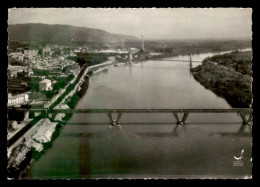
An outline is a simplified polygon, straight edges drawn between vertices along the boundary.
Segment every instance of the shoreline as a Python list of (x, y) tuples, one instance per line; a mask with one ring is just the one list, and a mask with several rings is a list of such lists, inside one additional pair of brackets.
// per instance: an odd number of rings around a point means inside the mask
[[(28, 150), (27, 151), (24, 156), (24, 159), (17, 165), (12, 166), (16, 159), (18, 157), (16, 156), (10, 167), (7, 168), (8, 174), (8, 178), (13, 179), (18, 179), (18, 180), (24, 176), (28, 171), (33, 163), (41, 158), (42, 155), (52, 146), (52, 142), (58, 137), (65, 124), (66, 121), (69, 120), (72, 115), (67, 114), (63, 117), (61, 121), (53, 121), (53, 118), (51, 118), (52, 121), (58, 124), (56, 124), (54, 132), (52, 133), (50, 141), (43, 143), (42, 144), (43, 149), (39, 152), (32, 147), (28, 149), (24, 144), (25, 143), (22, 143), (18, 145), (13, 148), (14, 149), (17, 147), (25, 147), (23, 148)], [(73, 90), (78, 88), (78, 84), (80, 84), (80, 80), (84, 79), (82, 80), (81, 84), (83, 88), (79, 92), (77, 91), (73, 94), (77, 96), (77, 97), (81, 97), (84, 95), (87, 90), (88, 84), (88, 76), (90, 75), (87, 75), (88, 71), (88, 67), (83, 67), (79, 75), (81, 74), (81, 77), (77, 79), (79, 79), (75, 85), (74, 89), (70, 90), (68, 94), (68, 90), (64, 91), (64, 92), (55, 102), (51, 104), (49, 108), (54, 108), (54, 107), (59, 105), (64, 98)], [(74, 103), (74, 105), (69, 105), (73, 108), (75, 107), (77, 103)], [(29, 130), (34, 127), (34, 125), (29, 129)], [(19, 139), (23, 137), (22, 135)], [(70, 84), (68, 87), (71, 86)]]
[[(191, 72), (195, 80), (207, 89), (212, 91), (216, 95), (225, 99), (229, 103), (232, 108), (250, 108), (252, 105), (252, 82), (253, 78), (219, 64), (216, 62), (212, 62), (211, 58), (209, 58), (209, 62), (207, 58), (203, 60), (202, 65), (197, 66), (191, 69)], [(231, 54), (230, 52), (225, 54)], [(217, 55), (214, 55), (213, 58)]]
[[(40, 159), (43, 154), (52, 146), (52, 142), (58, 137), (59, 137), (61, 131), (66, 124), (66, 123), (72, 116), (72, 114), (67, 114), (63, 116), (61, 121), (58, 120), (53, 122), (56, 122), (57, 122), (57, 124), (55, 128), (55, 130), (51, 136), (51, 140), (48, 142), (41, 144), (43, 145), (43, 149), (39, 152), (37, 151), (33, 148), (29, 151), (20, 165), (25, 165), (25, 167), (22, 167), (20, 171), (15, 172), (18, 174), (14, 177), (14, 179), (18, 179), (23, 178), (30, 168), (33, 163)], [(105, 67), (97, 68), (94, 72), (88, 69), (93, 67), (88, 67), (84, 70), (83, 71), (85, 72), (80, 79), (73, 90), (64, 97), (60, 102), (56, 104), (53, 108), (61, 104), (65, 104), (69, 106), (70, 110), (71, 109), (75, 108), (79, 100), (84, 96), (87, 91), (89, 83), (89, 76), (109, 68), (113, 66), (113, 64), (110, 64)], [(65, 97), (68, 95), (72, 92), (74, 91), (75, 89), (75, 91), (71, 96)], [(78, 88), (79, 84), (81, 88), (79, 91)], [(100, 66), (104, 65), (103, 63), (102, 65), (98, 65)], [(52, 116), (52, 121), (53, 121), (53, 117)]]

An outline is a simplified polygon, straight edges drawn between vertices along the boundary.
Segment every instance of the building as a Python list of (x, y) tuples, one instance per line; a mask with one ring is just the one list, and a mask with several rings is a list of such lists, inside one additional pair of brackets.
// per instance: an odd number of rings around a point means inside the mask
[(26, 104), (29, 102), (29, 98), (28, 94), (22, 93), (24, 94), (20, 94), (13, 96), (10, 94), (8, 96), (8, 107), (13, 106), (19, 105)]
[(17, 127), (17, 121), (12, 120), (8, 120), (8, 129), (17, 129), (18, 125)]
[(14, 59), (21, 62), (24, 60), (24, 54), (21, 53), (23, 52), (17, 52), (15, 53), (10, 53), (9, 56), (10, 57), (13, 59)]
[(162, 54), (164, 53), (155, 52), (150, 52), (149, 55), (154, 56), (164, 55)]
[(24, 70), (20, 69), (22, 70), (18, 70), (16, 74), (18, 78), (20, 78), (24, 77), (28, 75), (28, 72)]
[(9, 70), (8, 71), (8, 77), (15, 78), (13, 77), (17, 77), (17, 72), (19, 71)]
[(32, 70), (30, 69), (29, 68), (28, 75), (30, 76), (34, 74)]
[(42, 51), (42, 55), (49, 55), (49, 54), (51, 50), (49, 47), (43, 47)]
[(133, 53), (137, 53), (139, 50), (140, 49), (134, 48), (130, 48), (129, 50)]
[(39, 83), (39, 90), (42, 91), (47, 90), (51, 90), (52, 88), (52, 84), (51, 80), (47, 79), (45, 79), (40, 82)]
[(44, 118), (42, 119), (36, 124), (38, 127), (37, 131), (36, 132), (32, 137), (33, 140), (35, 140), (40, 143), (45, 143), (51, 141), (52, 136), (53, 132), (54, 134), (55, 128), (57, 124), (56, 122), (51, 122), (48, 118)]
[(15, 48), (17, 49), (14, 51), (19, 52), (23, 53), (24, 52), (24, 48), (23, 48), (19, 47), (21, 48)]
[(32, 57), (33, 57), (37, 56), (38, 52), (38, 50), (24, 50), (24, 55), (31, 58)]
[(109, 56), (108, 59), (110, 61), (115, 61), (115, 56)]
[(20, 62), (23, 62), (24, 61), (24, 57), (25, 56), (22, 55), (18, 56), (17, 60)]

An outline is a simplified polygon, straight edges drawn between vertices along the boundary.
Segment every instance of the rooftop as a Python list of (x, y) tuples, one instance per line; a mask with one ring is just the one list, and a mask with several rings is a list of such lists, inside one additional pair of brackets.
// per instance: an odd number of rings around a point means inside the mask
[(40, 83), (48, 83), (52, 81), (48, 79), (47, 79), (42, 80)]
[(27, 93), (21, 93), (23, 94), (13, 95), (8, 95), (9, 99), (15, 99), (16, 98), (25, 97), (25, 95), (29, 96), (28, 95)]

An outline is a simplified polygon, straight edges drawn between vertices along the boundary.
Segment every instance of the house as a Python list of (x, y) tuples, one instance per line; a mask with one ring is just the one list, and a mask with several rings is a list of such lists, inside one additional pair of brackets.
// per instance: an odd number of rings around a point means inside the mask
[(42, 91), (47, 90), (51, 90), (52, 88), (52, 84), (51, 80), (47, 79), (45, 79), (40, 82), (39, 83), (39, 90)]
[(16, 77), (17, 77), (17, 72), (19, 71), (9, 70), (8, 71), (8, 77), (13, 77), (11, 78)]
[(49, 55), (49, 54), (51, 50), (49, 47), (44, 47), (42, 50), (42, 54), (45, 55)]
[(108, 58), (109, 61), (114, 61), (115, 60), (115, 56), (111, 56), (109, 57)]
[(32, 139), (40, 143), (45, 143), (51, 141), (52, 136), (53, 132), (54, 134), (55, 128), (57, 124), (56, 122), (51, 122), (48, 118), (44, 118), (42, 119), (36, 124), (38, 127), (38, 128), (36, 132), (32, 137)]
[(135, 53), (139, 51), (139, 49), (135, 48), (130, 48), (130, 51), (133, 53)]
[(20, 69), (21, 70), (18, 70), (16, 74), (18, 75), (16, 76), (21, 78), (26, 76), (27, 75), (29, 74), (24, 70)]
[(16, 48), (16, 52), (21, 52), (21, 54), (24, 50), (24, 48), (23, 48), (19, 47), (21, 48)]
[(16, 129), (18, 128), (17, 124), (18, 126), (17, 121), (12, 120), (8, 120), (8, 129)]
[(29, 102), (29, 98), (28, 94), (24, 93), (22, 94), (20, 94), (13, 96), (10, 94), (8, 96), (8, 107), (13, 106), (25, 104)]
[(30, 76), (34, 74), (32, 70), (30, 69), (28, 72), (29, 77)]
[(14, 53), (10, 53), (9, 56), (10, 57), (18, 61), (22, 62), (24, 59), (24, 54), (21, 53), (23, 52), (18, 52)]
[(24, 50), (24, 55), (31, 58), (32, 57), (33, 57), (37, 56), (38, 52), (38, 50)]
[(17, 59), (19, 62), (23, 62), (24, 60), (24, 56), (23, 55), (19, 55)]

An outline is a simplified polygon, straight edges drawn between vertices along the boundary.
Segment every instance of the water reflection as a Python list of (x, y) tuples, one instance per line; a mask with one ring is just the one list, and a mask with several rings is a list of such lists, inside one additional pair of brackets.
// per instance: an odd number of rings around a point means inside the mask
[(129, 74), (131, 77), (132, 73), (132, 64), (130, 64), (128, 65), (129, 69)]
[(186, 133), (186, 127), (184, 126), (176, 125), (173, 131), (167, 132), (159, 132), (155, 131), (149, 132), (148, 131), (144, 132), (138, 132), (133, 130), (129, 128), (122, 128), (121, 131), (122, 134), (128, 134), (136, 137), (143, 138), (162, 138), (173, 137), (177, 137), (177, 138)]
[(252, 137), (252, 126), (250, 126), (252, 125), (242, 124), (238, 130), (237, 132), (223, 132), (215, 133), (211, 133), (210, 136), (212, 136), (217, 134), (222, 136), (223, 137)]
[(175, 125), (177, 126), (173, 129), (172, 134), (172, 136), (179, 137), (181, 133), (182, 134), (186, 134), (186, 126), (184, 125)]

